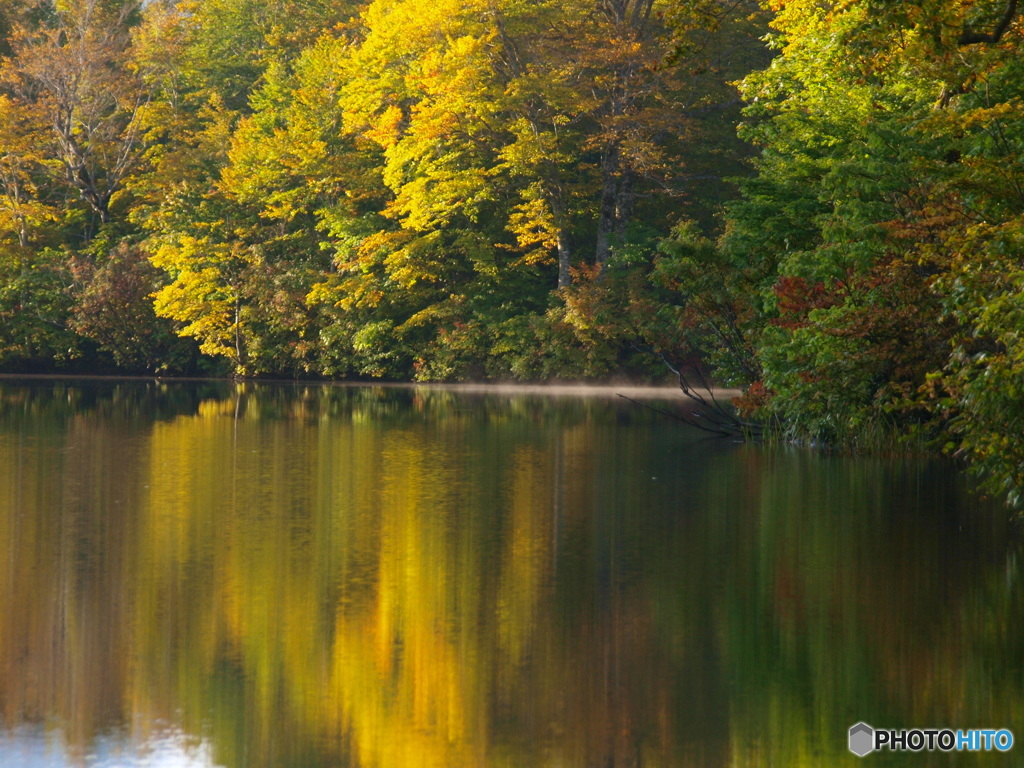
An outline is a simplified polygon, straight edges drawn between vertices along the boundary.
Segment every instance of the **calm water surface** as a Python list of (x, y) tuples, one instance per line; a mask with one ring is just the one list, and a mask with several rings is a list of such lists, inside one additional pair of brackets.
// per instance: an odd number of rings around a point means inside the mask
[(1024, 765), (1024, 596), (1019, 548), (997, 510), (965, 494), (963, 479), (940, 463), (842, 458), (705, 440), (674, 423), (616, 399), (466, 394), (420, 389), (121, 383), (0, 383), (0, 766), (458, 767), (864, 766), (846, 750), (847, 728), (859, 720), (886, 727), (1011, 727), (1019, 742), (1008, 755), (871, 755), (873, 765)]

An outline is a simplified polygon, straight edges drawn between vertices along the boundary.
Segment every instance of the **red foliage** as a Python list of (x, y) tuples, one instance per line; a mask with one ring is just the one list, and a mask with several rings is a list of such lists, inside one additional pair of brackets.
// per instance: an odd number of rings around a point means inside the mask
[(756, 414), (768, 403), (772, 396), (771, 392), (762, 381), (756, 381), (749, 385), (743, 395), (732, 400), (733, 404), (744, 418), (750, 418)]
[(773, 289), (778, 301), (777, 302), (779, 317), (772, 320), (773, 324), (790, 329), (807, 326), (806, 316), (811, 310), (829, 306), (835, 303), (834, 298), (827, 292), (823, 282), (811, 283), (802, 277), (794, 276), (781, 276)]

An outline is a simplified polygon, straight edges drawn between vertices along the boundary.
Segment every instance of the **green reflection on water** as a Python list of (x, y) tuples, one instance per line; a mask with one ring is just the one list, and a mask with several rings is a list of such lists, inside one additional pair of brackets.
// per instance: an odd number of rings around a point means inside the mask
[[(72, 764), (89, 764), (95, 745), (119, 737), (128, 752), (171, 727), (206, 745), (214, 763), (226, 766), (783, 766), (860, 764), (846, 749), (846, 728), (860, 720), (886, 727), (1021, 728), (1024, 655), (1018, 554), (997, 511), (966, 497), (948, 465), (841, 458), (700, 440), (674, 424), (615, 400), (463, 395), (425, 389), (112, 383), (0, 386), (0, 715), (11, 745), (26, 726), (50, 730)], [(874, 764), (949, 765), (950, 755), (871, 756)]]

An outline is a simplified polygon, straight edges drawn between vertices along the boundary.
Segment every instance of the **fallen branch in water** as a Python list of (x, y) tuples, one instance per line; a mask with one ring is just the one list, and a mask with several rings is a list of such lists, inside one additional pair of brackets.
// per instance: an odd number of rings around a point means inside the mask
[(744, 439), (759, 438), (764, 434), (764, 424), (741, 420), (716, 398), (714, 390), (699, 369), (695, 367), (694, 371), (699, 381), (699, 386), (695, 387), (681, 370), (673, 366), (662, 353), (658, 353), (666, 367), (676, 375), (679, 387), (683, 394), (694, 406), (686, 414), (676, 413), (640, 402), (632, 398), (619, 394), (622, 398), (647, 409), (669, 417), (705, 432), (724, 437), (740, 437)]
[(735, 433), (722, 429), (700, 423), (698, 420), (641, 402), (620, 393), (618, 396), (632, 403), (652, 411), (671, 418), (701, 430), (707, 432), (720, 436), (734, 436)]

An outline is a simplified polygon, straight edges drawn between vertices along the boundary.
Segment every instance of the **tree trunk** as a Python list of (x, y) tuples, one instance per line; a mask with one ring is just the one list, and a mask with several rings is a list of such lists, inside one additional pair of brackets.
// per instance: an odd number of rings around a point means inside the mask
[(632, 217), (635, 197), (634, 190), (635, 173), (628, 166), (623, 167), (620, 151), (617, 144), (611, 144), (601, 165), (604, 177), (599, 214), (595, 262), (602, 271), (611, 255), (614, 243), (623, 241), (628, 225)]
[(568, 242), (568, 233), (566, 229), (560, 227), (557, 237), (558, 267), (558, 288), (565, 288), (571, 284), (571, 275), (570, 271), (571, 261), (571, 254)]
[(236, 295), (235, 303), (234, 322), (234, 341), (236, 357), (236, 374), (242, 372), (243, 364), (243, 348), (241, 331), (240, 326), (241, 316), (241, 304), (240, 297)]
[(616, 212), (618, 205), (618, 185), (619, 149), (617, 143), (613, 143), (608, 146), (602, 161), (602, 169), (603, 181), (599, 213), (595, 259), (596, 266), (603, 270), (611, 254), (612, 238), (616, 224)]
[(556, 246), (558, 265), (558, 279), (557, 288), (563, 288), (569, 286), (572, 280), (570, 271), (571, 263), (570, 231), (565, 213), (564, 195), (561, 184), (556, 181), (547, 183), (547, 200), (553, 215), (556, 228)]
[(618, 243), (624, 242), (627, 227), (632, 217), (635, 199), (634, 189), (635, 173), (628, 167), (623, 171), (619, 180), (616, 198), (614, 235)]

